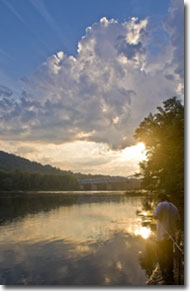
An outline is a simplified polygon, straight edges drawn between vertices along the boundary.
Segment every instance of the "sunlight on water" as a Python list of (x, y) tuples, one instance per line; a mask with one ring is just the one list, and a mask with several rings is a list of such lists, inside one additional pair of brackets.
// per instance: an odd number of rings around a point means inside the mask
[(145, 227), (141, 227), (135, 231), (135, 235), (139, 235), (143, 238), (145, 239), (149, 238), (151, 234), (151, 230), (149, 228)]
[(69, 206), (61, 206), (48, 211), (41, 211), (35, 214), (28, 214), (12, 222), (6, 223), (1, 225), (0, 247), (0, 283), (4, 285), (9, 284), (59, 284), (82, 285), (86, 284), (99, 285), (134, 285), (143, 284), (146, 280), (147, 276), (139, 262), (138, 253), (143, 252), (145, 239), (148, 239), (151, 233), (150, 229), (142, 226), (142, 222), (136, 212), (139, 208), (143, 213), (142, 204), (142, 199), (134, 197), (126, 197), (114, 199), (108, 198), (98, 201), (98, 195), (95, 203), (87, 201), (82, 203), (77, 202)]
[(71, 207), (61, 207), (58, 209), (45, 213), (40, 213), (37, 215), (28, 215), (22, 220), (8, 226), (2, 226), (0, 241), (4, 240), (12, 242), (21, 242), (30, 241), (37, 242), (43, 240), (47, 240), (49, 241), (63, 238), (77, 242), (89, 240), (93, 240), (102, 239), (100, 240), (108, 239), (111, 233), (117, 230), (123, 231), (132, 235), (138, 235), (140, 231), (135, 229), (139, 229), (141, 224), (136, 215), (135, 208), (141, 204), (138, 202), (133, 205), (122, 203), (117, 205), (114, 203), (106, 203), (92, 204), (74, 205)]

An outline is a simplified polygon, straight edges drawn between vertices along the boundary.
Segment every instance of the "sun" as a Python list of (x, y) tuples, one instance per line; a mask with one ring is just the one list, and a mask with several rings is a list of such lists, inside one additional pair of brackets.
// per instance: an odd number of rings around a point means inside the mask
[(144, 151), (145, 149), (145, 144), (142, 142), (138, 142), (140, 143), (137, 143), (136, 147), (139, 148), (139, 149)]
[(127, 147), (121, 151), (120, 159), (123, 161), (132, 160), (142, 160), (146, 159), (146, 149), (144, 143), (140, 142), (133, 146)]

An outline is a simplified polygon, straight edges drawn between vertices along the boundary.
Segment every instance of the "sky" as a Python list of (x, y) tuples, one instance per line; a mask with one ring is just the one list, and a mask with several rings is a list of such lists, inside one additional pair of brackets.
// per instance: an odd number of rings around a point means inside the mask
[(80, 0), (0, 0), (0, 149), (44, 164), (50, 164), (64, 170), (85, 173), (127, 176), (138, 172), (138, 162), (146, 158), (146, 151), (143, 144), (137, 144), (133, 137), (135, 130), (141, 122), (150, 112), (154, 113), (157, 106), (161, 106), (164, 100), (176, 96), (183, 101), (184, 89), (184, 2), (180, 0), (98, 0), (94, 1)]

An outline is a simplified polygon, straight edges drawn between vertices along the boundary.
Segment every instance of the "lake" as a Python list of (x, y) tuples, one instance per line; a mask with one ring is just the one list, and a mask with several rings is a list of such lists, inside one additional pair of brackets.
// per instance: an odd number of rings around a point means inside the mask
[(137, 196), (127, 196), (121, 191), (110, 191), (102, 192), (93, 191), (89, 192), (61, 192), (7, 193), (1, 194), (0, 203), (1, 221), (0, 228), (0, 285), (23, 285), (100, 286), (143, 286), (152, 270), (154, 263), (154, 248), (151, 243), (151, 238), (154, 234), (154, 228), (146, 211), (147, 197)]

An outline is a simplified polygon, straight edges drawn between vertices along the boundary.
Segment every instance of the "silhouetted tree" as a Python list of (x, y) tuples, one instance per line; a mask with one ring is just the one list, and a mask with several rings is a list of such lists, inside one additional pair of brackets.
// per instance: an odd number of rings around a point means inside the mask
[(140, 124), (135, 133), (135, 138), (145, 144), (147, 151), (147, 160), (140, 163), (140, 174), (142, 178), (142, 186), (148, 189), (153, 190), (163, 189), (173, 194), (183, 194), (184, 188), (184, 107), (176, 97), (173, 97), (163, 102), (163, 107), (157, 107), (158, 113), (154, 114), (150, 113)]

